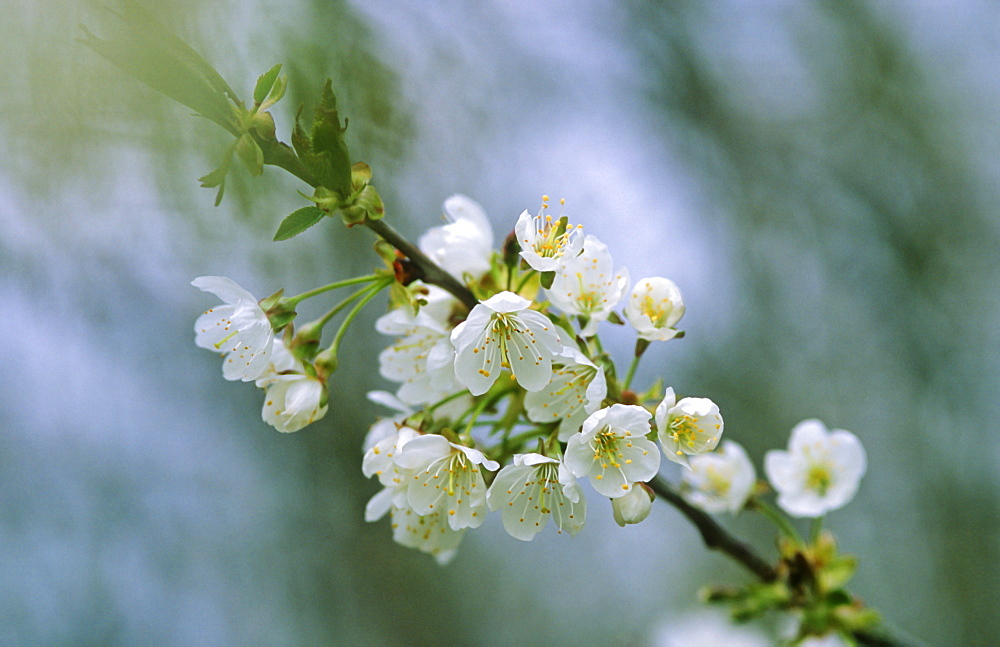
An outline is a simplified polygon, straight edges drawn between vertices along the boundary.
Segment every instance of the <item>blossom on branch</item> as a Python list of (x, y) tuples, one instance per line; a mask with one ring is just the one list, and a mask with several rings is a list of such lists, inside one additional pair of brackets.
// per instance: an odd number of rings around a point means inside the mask
[(542, 272), (556, 271), (565, 260), (573, 258), (580, 252), (583, 241), (580, 234), (582, 226), (569, 225), (563, 218), (553, 220), (552, 216), (543, 212), (547, 205), (543, 205), (543, 211), (536, 216), (531, 216), (526, 209), (520, 214), (514, 229), (517, 241), (521, 249), (520, 255), (532, 269)]
[(473, 308), (467, 319), (452, 331), (451, 340), (456, 352), (454, 367), (457, 379), (474, 395), (481, 395), (490, 389), (505, 367), (512, 371), (511, 375), (526, 391), (537, 391), (548, 385), (552, 372), (552, 362), (563, 347), (555, 325), (544, 315), (529, 308), (532, 302), (511, 292), (506, 291), (497, 294)]
[(478, 450), (449, 442), (444, 436), (429, 434), (410, 440), (394, 458), (395, 465), (409, 471), (409, 485), (406, 489), (408, 506), (419, 515), (428, 515), (439, 512), (446, 515), (447, 521), (453, 530), (480, 526), (485, 517), (486, 497), (486, 486), (480, 470), (480, 465), (491, 471), (499, 469), (499, 463), (488, 459)]
[(579, 430), (584, 419), (599, 408), (607, 393), (607, 382), (603, 367), (598, 367), (577, 349), (567, 346), (559, 354), (549, 383), (542, 390), (527, 393), (524, 403), (528, 418), (534, 422), (545, 423), (559, 421), (558, 439), (563, 442)]
[(659, 440), (667, 458), (686, 467), (690, 467), (686, 455), (703, 454), (712, 450), (716, 447), (723, 432), (723, 421), (717, 405), (708, 398), (683, 398), (678, 402), (672, 388), (668, 387), (663, 400), (656, 408), (655, 417)]
[(559, 460), (536, 453), (514, 455), (512, 464), (506, 466), (498, 473), (487, 494), (488, 503), (491, 510), (500, 510), (504, 527), (511, 536), (523, 541), (529, 541), (552, 520), (560, 534), (565, 530), (574, 536), (584, 525), (586, 514), (586, 503), (581, 489), (572, 473)]
[(456, 194), (446, 199), (443, 205), (443, 213), (449, 224), (430, 229), (421, 236), (418, 242), (419, 249), (440, 267), (461, 281), (465, 273), (477, 278), (489, 270), (492, 253), (493, 235), (489, 221), (482, 206), (467, 196)]
[(819, 420), (809, 419), (801, 422), (793, 428), (787, 451), (771, 450), (765, 456), (765, 470), (772, 485), (778, 493), (777, 504), (793, 517), (817, 517), (845, 505), (854, 497), (866, 468), (866, 453), (858, 438), (850, 432), (838, 429), (828, 432), (826, 426)]
[(231, 380), (254, 381), (268, 368), (274, 337), (271, 323), (255, 297), (230, 279), (218, 276), (205, 276), (194, 279), (191, 284), (222, 299), (224, 305), (209, 309), (200, 316), (195, 323), (196, 346), (219, 352), (226, 356), (223, 368), (224, 379)]
[(726, 440), (716, 451), (691, 457), (689, 461), (690, 470), (684, 470), (681, 479), (681, 493), (688, 502), (706, 512), (713, 513), (730, 512), (734, 514), (740, 511), (753, 491), (756, 481), (756, 473), (752, 463), (743, 447), (734, 441)]
[(683, 316), (685, 308), (680, 290), (674, 282), (661, 276), (641, 279), (634, 287), (624, 311), (625, 318), (636, 331), (640, 338), (649, 341), (665, 341), (677, 337), (678, 331), (673, 327)]
[(606, 320), (622, 298), (628, 288), (629, 276), (627, 269), (623, 267), (615, 272), (612, 265), (613, 261), (607, 246), (594, 236), (586, 235), (580, 255), (565, 258), (557, 271), (552, 284), (546, 292), (551, 302), (566, 314), (580, 317), (585, 323), (580, 333), (584, 337), (594, 336), (598, 322)]
[(567, 444), (564, 461), (576, 478), (589, 477), (594, 488), (597, 492), (610, 498), (616, 498), (628, 494), (635, 483), (648, 481), (657, 473), (660, 463), (660, 454), (655, 445), (645, 437), (650, 431), (650, 414), (643, 406), (615, 404), (592, 414), (585, 420), (581, 431), (571, 436)]

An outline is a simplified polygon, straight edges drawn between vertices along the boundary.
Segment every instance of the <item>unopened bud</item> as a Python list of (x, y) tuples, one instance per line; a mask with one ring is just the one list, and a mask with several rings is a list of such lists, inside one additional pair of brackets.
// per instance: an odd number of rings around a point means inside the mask
[(630, 492), (623, 496), (612, 499), (612, 503), (614, 519), (619, 526), (623, 527), (628, 524), (636, 524), (646, 519), (650, 513), (652, 501), (655, 496), (652, 491), (645, 483), (640, 482), (634, 484)]

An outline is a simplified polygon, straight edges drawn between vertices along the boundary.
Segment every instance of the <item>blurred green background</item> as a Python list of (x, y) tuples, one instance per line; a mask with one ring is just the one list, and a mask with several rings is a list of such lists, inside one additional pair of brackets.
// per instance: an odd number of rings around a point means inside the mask
[[(845, 549), (862, 560), (853, 588), (914, 644), (990, 645), (1000, 633), (1000, 292), (1000, 109), (1000, 6), (985, 1), (551, 2), (200, 2), (173, 0), (147, 4), (247, 97), (257, 76), (278, 61), (290, 76), (290, 95), (275, 109), (279, 132), (286, 140), (296, 106), (313, 102), (326, 76), (334, 80), (354, 157), (371, 162), (392, 223), (412, 238), (439, 223), (442, 199), (462, 191), (485, 205), (499, 240), (543, 193), (567, 198), (567, 213), (607, 243), (632, 276), (668, 275), (685, 293), (687, 339), (652, 347), (637, 376), (639, 387), (662, 375), (681, 392), (713, 397), (726, 417), (726, 435), (744, 444), (757, 463), (806, 416), (856, 432), (867, 448), (870, 468), (855, 502), (827, 519)], [(370, 331), (379, 307), (351, 334), (324, 421), (294, 435), (280, 435), (261, 421), (255, 388), (222, 380), (217, 358), (193, 346), (192, 321), (213, 299), (188, 285), (196, 275), (226, 274), (261, 297), (280, 287), (294, 294), (374, 265), (369, 232), (326, 223), (289, 242), (268, 242), (282, 216), (305, 204), (294, 192), (305, 187), (272, 167), (256, 182), (237, 170), (220, 208), (195, 179), (213, 169), (228, 138), (221, 130), (131, 79), (76, 42), (79, 22), (103, 37), (116, 21), (98, 2), (5, 0), (0, 25), (0, 298), (9, 329), (0, 353), (0, 638), (4, 644), (656, 644), (693, 613), (700, 584), (745, 581), (744, 572), (701, 546), (694, 531), (670, 508), (657, 505), (646, 523), (620, 530), (606, 502), (593, 495), (587, 529), (574, 539), (545, 532), (529, 545), (514, 541), (494, 518), (469, 536), (448, 567), (391, 542), (388, 523), (364, 524), (363, 505), (378, 487), (360, 474), (361, 438), (380, 410), (363, 398), (367, 390), (390, 387), (371, 366), (387, 340)], [(773, 556), (767, 524), (746, 515), (723, 522)], [(626, 362), (632, 339), (616, 329), (609, 343)]]

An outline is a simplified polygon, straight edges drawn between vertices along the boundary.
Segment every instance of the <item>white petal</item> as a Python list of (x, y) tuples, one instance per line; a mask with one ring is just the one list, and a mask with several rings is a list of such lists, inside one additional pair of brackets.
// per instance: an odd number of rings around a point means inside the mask
[(249, 292), (240, 286), (234, 281), (226, 277), (216, 276), (203, 276), (193, 280), (190, 284), (200, 289), (213, 294), (220, 298), (224, 303), (231, 304), (235, 304), (242, 301), (247, 301), (256, 303), (257, 299)]
[(482, 305), (497, 313), (512, 313), (527, 309), (531, 305), (531, 301), (509, 291), (504, 291), (494, 295), (485, 301), (481, 302)]

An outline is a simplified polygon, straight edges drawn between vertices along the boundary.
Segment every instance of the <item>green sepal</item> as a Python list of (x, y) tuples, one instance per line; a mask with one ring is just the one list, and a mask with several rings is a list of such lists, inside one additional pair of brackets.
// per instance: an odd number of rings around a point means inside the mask
[(253, 93), (254, 102), (258, 105), (262, 104), (272, 90), (282, 67), (281, 63), (274, 66), (258, 78)]
[(292, 145), (306, 169), (318, 180), (319, 184), (337, 193), (341, 199), (347, 198), (351, 191), (352, 171), (347, 148), (343, 135), (346, 128), (346, 122), (342, 128), (336, 106), (336, 99), (332, 89), (332, 83), (328, 78), (323, 89), (320, 105), (316, 108), (310, 133), (306, 133), (300, 122), (301, 108), (292, 135)]
[(384, 207), (380, 196), (373, 186), (367, 185), (362, 190), (352, 201), (352, 203), (341, 207), (340, 213), (344, 223), (350, 226), (369, 220), (378, 220), (384, 216)]
[(260, 176), (263, 171), (263, 162), (264, 164), (263, 152), (255, 140), (248, 134), (244, 134), (237, 140), (236, 147), (236, 152), (241, 161), (248, 171), (253, 176)]
[(624, 325), (625, 323), (620, 316), (615, 311), (611, 311), (607, 319), (608, 322), (615, 325)]
[(289, 239), (303, 232), (318, 223), (326, 214), (322, 210), (314, 206), (307, 206), (299, 209), (285, 217), (274, 236), (273, 241), (280, 241)]
[(380, 238), (375, 241), (374, 248), (377, 255), (378, 255), (389, 270), (393, 270), (394, 264), (397, 258), (396, 249), (389, 243), (383, 239)]
[(649, 340), (641, 338), (636, 340), (635, 350), (634, 353), (635, 357), (641, 357), (646, 350), (650, 344)]
[(540, 281), (542, 288), (549, 289), (554, 281), (555, 273), (553, 270), (548, 272), (541, 272), (540, 277)]

